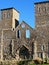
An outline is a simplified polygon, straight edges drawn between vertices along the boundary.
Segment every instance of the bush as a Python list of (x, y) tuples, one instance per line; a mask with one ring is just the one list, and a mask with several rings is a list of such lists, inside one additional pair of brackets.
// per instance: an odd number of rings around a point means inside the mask
[(47, 58), (44, 58), (43, 61), (45, 63), (47, 63)]
[(25, 61), (21, 61), (17, 62), (17, 65), (28, 65), (29, 60), (28, 62), (28, 60), (23, 60)]

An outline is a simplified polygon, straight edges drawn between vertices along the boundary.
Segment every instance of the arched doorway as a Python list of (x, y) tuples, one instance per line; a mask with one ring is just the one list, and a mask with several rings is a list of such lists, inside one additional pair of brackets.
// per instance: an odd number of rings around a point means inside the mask
[(25, 46), (22, 46), (19, 51), (19, 54), (20, 58), (25, 59), (29, 59), (30, 56), (29, 51)]

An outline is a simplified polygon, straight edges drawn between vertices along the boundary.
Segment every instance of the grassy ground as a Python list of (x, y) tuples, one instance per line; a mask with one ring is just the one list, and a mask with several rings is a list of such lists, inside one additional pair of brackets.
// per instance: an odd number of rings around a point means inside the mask
[(32, 65), (37, 65), (35, 64), (29, 64)]
[[(42, 65), (49, 65), (49, 64), (41, 64)], [(32, 65), (37, 65), (35, 64), (29, 64)], [(39, 64), (39, 65), (40, 65), (40, 64)]]

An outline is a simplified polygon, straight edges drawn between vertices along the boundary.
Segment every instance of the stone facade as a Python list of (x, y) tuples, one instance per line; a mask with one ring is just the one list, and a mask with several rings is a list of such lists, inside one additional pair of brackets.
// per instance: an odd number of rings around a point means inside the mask
[(48, 33), (49, 29), (49, 5), (48, 7), (49, 3), (48, 1), (46, 2), (41, 2), (35, 3), (35, 15), (36, 23), (36, 27), (35, 27), (37, 35), (36, 39), (37, 43), (37, 55), (40, 57), (44, 58), (46, 58), (44, 57), (49, 58), (49, 31)]
[(1, 9), (0, 14), (1, 15), (0, 20), (0, 58), (1, 60), (6, 59), (13, 59), (13, 58), (18, 60), (25, 59), (33, 59), (37, 57), (44, 58), (49, 58), (49, 5), (48, 7), (49, 3), (48, 1), (46, 2), (41, 2), (35, 3), (35, 15), (36, 25), (34, 29), (29, 26), (28, 24), (23, 21), (21, 22), (23, 23), (19, 23), (19, 12), (14, 8)]
[[(1, 48), (0, 52), (0, 56), (1, 60), (4, 59), (10, 59), (14, 58), (18, 60), (19, 59), (28, 59), (33, 58), (34, 50), (33, 51), (34, 47), (33, 44), (34, 46), (33, 42), (34, 44), (34, 38), (36, 37), (34, 31), (36, 31), (32, 29), (28, 24), (23, 21), (21, 21), (23, 22), (19, 24), (19, 12), (13, 8), (8, 8), (6, 9), (1, 9), (1, 10), (0, 14), (1, 12), (0, 16), (1, 14), (0, 23), (0, 50)], [(22, 52), (21, 50), (22, 48)], [(28, 36), (29, 36), (29, 37), (28, 38)], [(32, 47), (33, 47), (33, 48), (32, 49)]]

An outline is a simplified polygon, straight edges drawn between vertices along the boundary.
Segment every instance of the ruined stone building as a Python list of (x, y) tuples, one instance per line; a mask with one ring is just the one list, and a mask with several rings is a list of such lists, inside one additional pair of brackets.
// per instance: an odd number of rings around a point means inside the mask
[[(19, 24), (19, 12), (14, 8), (7, 8), (5, 9), (1, 9), (0, 12), (0, 58), (3, 59), (12, 59), (13, 58), (18, 59), (22, 59), (20, 58), (25, 59), (26, 58), (27, 59), (31, 58), (32, 55), (33, 57), (33, 50), (32, 45), (33, 47), (32, 43), (33, 45), (33, 40), (31, 39), (35, 39), (32, 37), (35, 37), (33, 32), (34, 32), (32, 28), (26, 23), (23, 21), (21, 21), (23, 22)], [(31, 55), (31, 56), (30, 57), (30, 55)]]
[(10, 59), (14, 58), (18, 60), (21, 59), (34, 59), (35, 57), (46, 58), (44, 57), (49, 58), (49, 2), (47, 1), (45, 2), (39, 2), (35, 3), (35, 21), (36, 19), (35, 24), (36, 25), (34, 29), (29, 26), (28, 24), (23, 21), (20, 23), (19, 22), (19, 13), (20, 15), (19, 11), (18, 11), (14, 8), (13, 7), (11, 8), (1, 9), (0, 12), (0, 57), (1, 61), (3, 59)]

